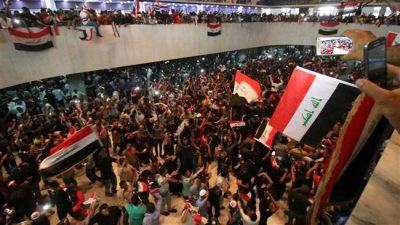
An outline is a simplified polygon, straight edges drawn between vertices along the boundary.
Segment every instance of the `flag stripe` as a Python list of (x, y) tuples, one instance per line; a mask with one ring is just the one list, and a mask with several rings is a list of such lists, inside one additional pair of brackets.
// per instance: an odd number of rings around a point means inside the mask
[(220, 28), (221, 27), (221, 23), (209, 23), (208, 22), (207, 27), (211, 29)]
[[(301, 102), (298, 106), (290, 121), (283, 131), (283, 133), (287, 135), (296, 140), (301, 140), (307, 131), (315, 121), (324, 107), (335, 90), (338, 84), (335, 80), (328, 80), (321, 76), (309, 75), (305, 76), (316, 76), (312, 84), (308, 89)], [(318, 102), (318, 107), (314, 107), (312, 103), (312, 99), (319, 99), (315, 102)], [(307, 117), (307, 115), (312, 115), (309, 120), (304, 121), (304, 117)], [(287, 91), (289, 92), (296, 91), (290, 89)], [(307, 113), (309, 112), (314, 112), (311, 114)]]
[(61, 173), (80, 162), (86, 158), (91, 154), (95, 152), (95, 150), (99, 148), (102, 145), (97, 140), (87, 145), (82, 149), (81, 148), (78, 152), (77, 150), (76, 153), (64, 158), (56, 163), (46, 165), (48, 166), (46, 167), (40, 168), (40, 174), (44, 177), (48, 177), (55, 176)]
[(16, 50), (31, 51), (39, 51), (51, 48), (54, 46), (51, 40), (47, 42), (42, 44), (36, 45), (28, 45), (20, 43), (14, 43), (14, 46)]
[[(312, 146), (317, 146), (328, 132), (334, 125), (337, 121), (337, 118), (343, 118), (344, 114), (351, 108), (353, 100), (359, 95), (360, 91), (353, 87), (340, 83), (339, 84), (334, 91), (314, 122), (307, 131), (302, 138), (301, 141), (308, 144)], [(324, 90), (325, 93), (325, 89), (320, 89)]]
[(333, 30), (327, 30), (319, 29), (319, 32), (318, 33), (322, 35), (334, 35), (338, 33), (338, 30), (337, 29)]
[(337, 22), (325, 21), (321, 21), (323, 22), (320, 22), (320, 25), (324, 27), (335, 27), (339, 25), (341, 23)]
[(92, 127), (91, 126), (87, 126), (83, 128), (76, 132), (68, 139), (57, 146), (54, 148), (50, 150), (51, 154), (53, 154), (57, 152), (62, 149), (66, 148), (75, 143), (79, 141), (89, 135), (93, 133), (96, 133)]
[(217, 36), (221, 34), (221, 31), (217, 31), (219, 32), (208, 32), (208, 36)]
[(399, 44), (400, 42), (400, 35), (397, 33), (389, 31), (387, 35), (386, 44), (387, 47), (393, 46)]
[[(289, 123), (297, 109), (301, 103), (308, 90), (312, 84), (316, 76), (307, 76), (304, 71), (300, 70), (296, 68), (292, 75), (286, 88), (286, 91), (279, 103), (275, 111), (280, 112), (278, 116), (275, 112), (270, 121), (270, 125), (277, 129), (279, 131), (283, 132)], [(303, 85), (297, 85), (301, 83)]]
[(40, 38), (46, 35), (49, 35), (50, 33), (50, 29), (51, 28), (47, 27), (45, 28), (44, 28), (40, 31), (35, 33), (31, 32), (24, 32), (13, 28), (9, 28), (9, 32), (11, 35), (20, 37), (33, 39), (36, 38)]

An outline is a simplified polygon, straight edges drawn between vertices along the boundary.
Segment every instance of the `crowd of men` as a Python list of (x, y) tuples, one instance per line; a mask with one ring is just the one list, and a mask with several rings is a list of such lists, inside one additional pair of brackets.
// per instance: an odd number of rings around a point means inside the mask
[[(355, 79), (362, 68), (347, 69), (335, 58), (317, 58), (314, 50), (292, 47), (274, 48), (227, 53), (118, 69), (98, 71), (85, 74), (86, 93), (70, 88), (66, 77), (33, 82), (2, 90), (2, 99), (8, 99), (8, 109), (2, 108), (0, 140), (1, 159), (0, 164), (5, 169), (0, 178), (0, 207), (6, 209), (0, 219), (16, 222), (28, 218), (35, 224), (49, 224), (49, 212), (37, 209), (49, 202), (57, 209), (57, 217), (61, 224), (117, 224), (121, 220), (123, 224), (139, 225), (160, 224), (160, 215), (167, 216), (172, 213), (179, 213), (182, 224), (201, 224), (206, 221), (218, 223), (221, 213), (228, 214), (228, 225), (266, 224), (269, 217), (282, 207), (287, 210), (288, 224), (304, 222), (307, 207), (318, 186), (324, 163), (334, 147), (341, 120), (336, 124), (319, 146), (313, 148), (278, 134), (271, 149), (251, 138), (263, 118), (271, 117), (293, 69), (298, 65), (335, 77), (340, 77), (350, 80)], [(49, 155), (52, 149), (68, 138), (72, 134), (87, 125), (95, 126), (103, 146), (81, 165), (90, 184), (101, 183), (104, 187), (105, 195), (116, 200), (114, 205), (88, 203), (76, 179), (75, 169), (67, 170), (57, 178), (41, 178), (38, 169), (40, 162)], [(249, 104), (232, 100), (233, 81), (236, 69), (259, 81), (262, 87), (263, 102)], [(228, 125), (230, 120), (244, 120), (247, 127), (232, 128)], [(211, 174), (210, 164), (217, 164), (217, 174)], [(337, 220), (336, 215), (347, 216), (333, 210), (331, 220)], [(171, 205), (171, 198), (178, 198), (181, 205)], [(49, 191), (49, 195), (43, 195), (40, 185)], [(209, 183), (211, 176), (217, 176), (216, 182)], [(230, 187), (230, 181), (234, 176), (237, 182)], [(224, 204), (224, 198), (228, 199), (229, 205)], [(115, 171), (112, 165), (119, 165)]]
[(375, 16), (372, 14), (366, 15), (360, 12), (349, 16), (342, 13), (337, 15), (325, 16), (319, 16), (315, 14), (301, 14), (295, 15), (287, 13), (273, 14), (241, 13), (237, 12), (229, 13), (209, 11), (192, 12), (175, 10), (166, 8), (162, 8), (157, 10), (147, 10), (136, 13), (135, 10), (129, 13), (124, 13), (120, 10), (104, 10), (99, 12), (93, 9), (83, 8), (78, 10), (74, 9), (65, 10), (61, 9), (54, 11), (43, 8), (39, 11), (33, 13), (26, 7), (22, 7), (22, 12), (16, 11), (12, 12), (6, 8), (0, 11), (0, 28), (17, 27), (28, 27), (52, 25), (60, 25), (70, 27), (77, 27), (90, 22), (96, 25), (108, 25), (114, 23), (118, 25), (141, 24), (170, 24), (193, 23), (205, 23), (211, 20), (216, 20), (225, 23), (254, 22), (304, 22), (335, 21), (346, 23), (375, 24), (378, 26), (382, 25), (399, 24), (399, 15), (396, 14), (397, 11), (388, 16)]

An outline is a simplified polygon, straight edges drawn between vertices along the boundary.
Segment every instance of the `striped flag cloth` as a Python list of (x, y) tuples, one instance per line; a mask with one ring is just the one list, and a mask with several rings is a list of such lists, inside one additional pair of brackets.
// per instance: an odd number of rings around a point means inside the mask
[[(326, 204), (329, 202), (348, 201), (347, 199), (343, 200), (343, 194), (339, 192), (348, 189), (348, 180), (352, 180), (353, 175), (352, 170), (347, 168), (361, 151), (366, 147), (370, 148), (372, 146), (366, 144), (369, 139), (377, 139), (373, 134), (381, 116), (380, 107), (374, 103), (373, 99), (363, 94), (362, 93), (356, 100), (351, 111), (349, 112), (345, 122), (341, 129), (333, 154), (329, 158), (319, 185), (315, 195), (315, 203), (311, 206), (307, 221), (316, 221), (321, 211), (325, 209)], [(349, 190), (353, 193), (358, 196), (358, 191)], [(359, 161), (355, 161), (355, 166), (360, 166)], [(366, 160), (363, 156), (361, 160)], [(338, 197), (341, 199), (336, 199)]]
[(242, 127), (246, 126), (246, 123), (243, 121), (229, 121), (229, 124), (231, 128), (238, 127)]
[(261, 94), (261, 90), (260, 85), (257, 81), (252, 79), (246, 75), (237, 70), (236, 72), (234, 88), (233, 94), (237, 94), (240, 96), (244, 97), (247, 101), (248, 103), (260, 101), (262, 100)]
[(26, 28), (9, 28), (9, 32), (14, 38), (14, 46), (16, 50), (29, 51), (39, 51), (47, 49), (54, 47), (51, 38), (51, 31), (50, 27), (38, 28), (33, 28), (33, 27), (28, 29)]
[(251, 192), (249, 192), (246, 194), (238, 190), (238, 195), (245, 205), (247, 205), (247, 204), (250, 200), (252, 195)]
[(312, 146), (317, 146), (323, 138), (333, 126), (336, 122), (340, 120), (351, 106), (353, 101), (360, 92), (355, 85), (311, 71), (300, 67), (296, 67), (292, 74), (284, 93), (270, 121), (270, 125), (286, 135), (296, 140)]
[(400, 44), (400, 37), (399, 33), (389, 31), (386, 38), (386, 46), (389, 47), (394, 46)]
[(265, 119), (263, 119), (256, 132), (254, 136), (256, 141), (257, 141), (269, 148), (271, 148), (272, 147), (275, 136), (277, 134), (277, 130), (271, 126), (269, 124), (269, 120)]
[(350, 2), (343, 4), (338, 7), (339, 12), (345, 14), (349, 14), (356, 13), (356, 12), (358, 8), (358, 6), (362, 3), (354, 2)]
[(67, 170), (76, 164), (80, 162), (89, 156), (97, 150), (101, 145), (97, 132), (96, 127), (92, 126), (87, 126), (76, 132), (69, 138), (60, 144), (56, 147), (50, 150), (51, 155), (43, 160), (40, 165), (39, 171), (43, 177), (49, 177), (57, 175)]
[(340, 24), (339, 22), (326, 21), (322, 21), (321, 23), (320, 21), (320, 26), (319, 31), (318, 31), (320, 35), (328, 36), (330, 35), (334, 35), (338, 33), (338, 28)]
[(209, 22), (207, 25), (207, 30), (208, 36), (216, 36), (221, 35), (221, 22)]

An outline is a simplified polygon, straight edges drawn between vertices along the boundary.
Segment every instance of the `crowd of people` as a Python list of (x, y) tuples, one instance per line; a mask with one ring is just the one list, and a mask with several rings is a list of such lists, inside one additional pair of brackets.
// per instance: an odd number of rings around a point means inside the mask
[[(8, 99), (8, 104), (3, 104), (0, 143), (1, 159), (0, 164), (5, 169), (0, 181), (0, 206), (6, 210), (0, 217), (2, 221), (10, 220), (16, 222), (29, 217), (34, 224), (49, 224), (50, 211), (37, 211), (39, 206), (50, 204), (55, 207), (60, 224), (119, 224), (144, 225), (159, 224), (160, 216), (179, 213), (182, 224), (197, 224), (219, 222), (222, 213), (229, 214), (225, 224), (267, 224), (267, 219), (280, 208), (287, 209), (288, 222), (301, 223), (305, 219), (306, 211), (319, 183), (325, 161), (332, 152), (342, 121), (338, 121), (318, 147), (311, 147), (295, 141), (281, 134), (276, 136), (272, 148), (268, 148), (252, 138), (261, 120), (272, 116), (293, 70), (297, 65), (334, 77), (338, 77), (351, 81), (362, 75), (362, 67), (347, 68), (335, 57), (315, 57), (315, 50), (302, 47), (289, 46), (282, 48), (270, 48), (226, 53), (117, 69), (112, 69), (85, 73), (86, 92), (71, 89), (66, 77), (37, 81), (2, 90), (2, 99)], [(40, 162), (50, 154), (51, 150), (83, 127), (88, 125), (96, 127), (103, 146), (82, 164), (65, 172), (56, 178), (41, 177), (38, 170)], [(259, 81), (262, 87), (263, 102), (247, 104), (235, 102), (232, 94), (234, 75), (237, 69)], [(113, 199), (114, 205), (98, 204), (95, 197), (87, 199), (76, 179), (76, 169), (84, 170), (89, 184), (102, 183), (105, 195)], [(242, 120), (246, 122), (246, 128), (232, 128), (228, 125), (230, 120)], [(331, 210), (333, 220), (348, 216)], [(172, 198), (180, 199), (181, 205), (171, 205)], [(211, 173), (211, 164), (218, 166), (216, 174)], [(50, 191), (47, 196), (42, 193), (41, 186)], [(215, 182), (210, 182), (213, 175)]]
[(349, 53), (352, 49), (352, 42), (350, 39), (346, 38), (328, 38), (324, 39), (321, 39), (319, 45), (320, 43), (320, 49), (316, 51), (320, 51), (320, 54), (325, 55), (341, 55)]
[(6, 8), (0, 11), (0, 28), (17, 27), (28, 27), (54, 25), (73, 27), (77, 27), (92, 22), (91, 26), (108, 25), (114, 23), (119, 26), (133, 24), (161, 24), (204, 23), (216, 20), (225, 23), (256, 22), (307, 22), (334, 21), (346, 23), (375, 24), (378, 26), (383, 25), (399, 24), (399, 15), (395, 12), (388, 16), (375, 16), (372, 14), (366, 15), (361, 13), (354, 15), (354, 13), (350, 16), (341, 14), (326, 16), (321, 16), (314, 14), (297, 14), (297, 15), (286, 13), (275, 14), (257, 13), (241, 13), (237, 12), (229, 13), (210, 11), (191, 12), (175, 10), (166, 8), (136, 12), (135, 10), (129, 13), (124, 13), (120, 10), (108, 10), (98, 11), (84, 7), (78, 10), (74, 9), (65, 10), (61, 9), (54, 11), (44, 8), (37, 12), (32, 12), (26, 7), (22, 7), (22, 12), (16, 11), (12, 12)]

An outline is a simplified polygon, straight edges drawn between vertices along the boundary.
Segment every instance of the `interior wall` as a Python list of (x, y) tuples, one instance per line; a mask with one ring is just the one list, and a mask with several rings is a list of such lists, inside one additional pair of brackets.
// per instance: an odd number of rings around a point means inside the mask
[[(80, 40), (81, 32), (63, 27), (59, 27), (61, 35), (53, 37), (54, 48), (38, 52), (15, 51), (13, 44), (13, 38), (6, 29), (0, 30), (0, 88), (7, 87), (27, 82), (61, 75), (72, 74), (102, 69), (126, 66), (188, 57), (273, 45), (286, 45), (290, 44), (301, 45), (314, 45), (318, 34), (319, 25), (311, 23), (285, 23), (222, 23), (222, 35), (213, 37), (207, 36), (207, 24), (153, 25), (131, 25), (119, 28), (120, 38), (114, 38), (111, 26), (100, 26), (102, 38), (95, 37), (89, 42)], [(350, 24), (339, 27), (339, 34), (345, 30), (353, 28), (370, 30), (378, 36), (385, 36), (388, 30), (400, 32), (400, 26), (383, 26), (379, 28), (374, 25), (366, 25)]]

